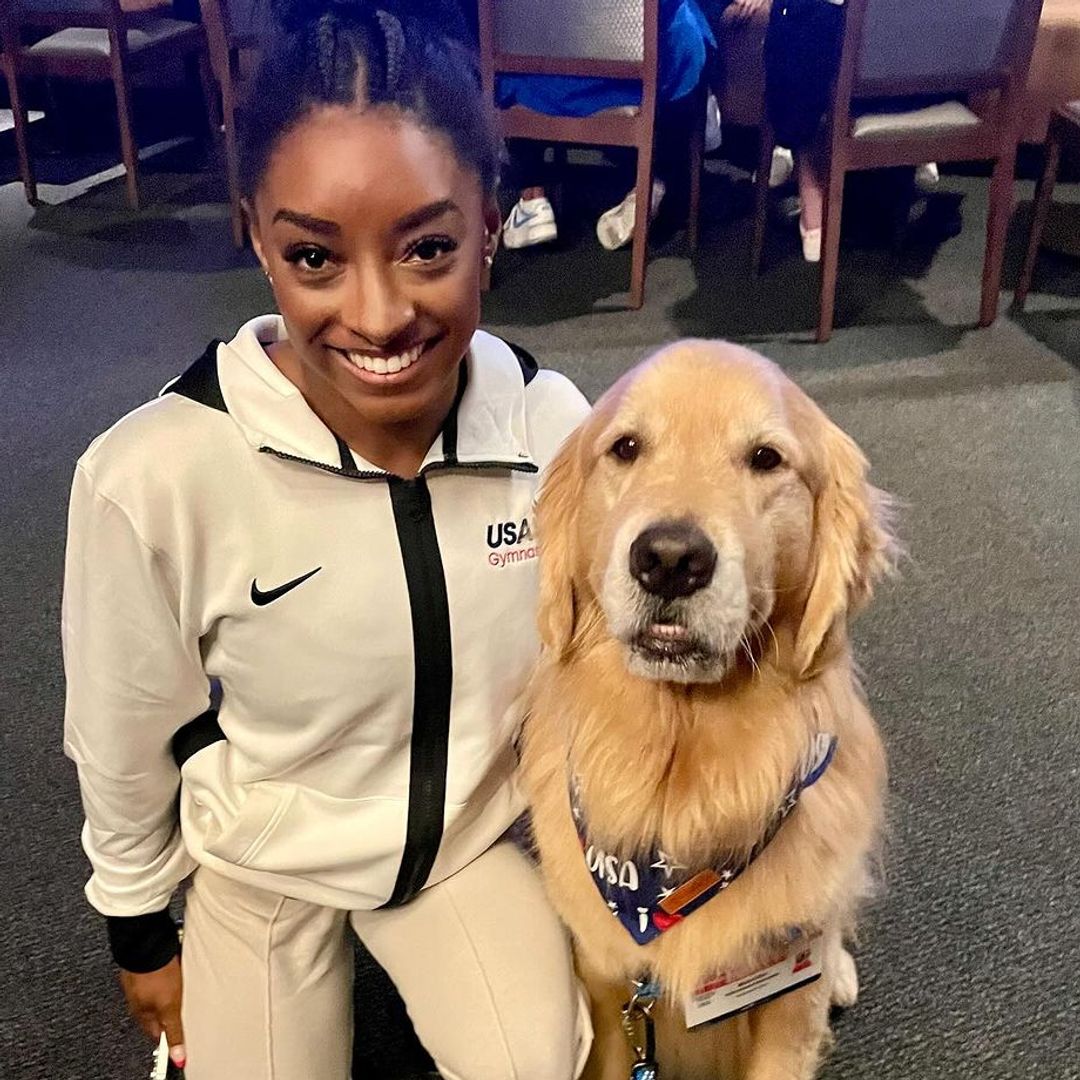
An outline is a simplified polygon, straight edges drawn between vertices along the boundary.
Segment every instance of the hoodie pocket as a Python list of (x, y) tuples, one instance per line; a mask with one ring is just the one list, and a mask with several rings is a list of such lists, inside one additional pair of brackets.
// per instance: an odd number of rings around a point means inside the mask
[(207, 828), (204, 843), (205, 851), (237, 866), (249, 866), (260, 850), (274, 834), (282, 818), (287, 814), (296, 790), (292, 785), (270, 785), (264, 782), (250, 788), (236, 813), (230, 819), (220, 823), (212, 818)]
[(204, 840), (206, 852), (248, 870), (304, 878), (342, 889), (356, 890), (362, 883), (363, 891), (378, 895), (390, 895), (399, 869), (406, 835), (408, 799), (394, 797), (338, 798), (298, 785), (263, 780), (249, 789), (238, 811), (219, 829), (208, 827)]

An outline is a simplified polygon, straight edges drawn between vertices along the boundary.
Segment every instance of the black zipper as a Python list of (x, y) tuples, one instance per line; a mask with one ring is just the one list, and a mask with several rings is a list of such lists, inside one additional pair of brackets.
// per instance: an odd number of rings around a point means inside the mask
[[(435, 461), (423, 467), (417, 478), (421, 478), (436, 472), (449, 472), (479, 470), (502, 470), (532, 474), (540, 472), (538, 466), (531, 462), (511, 462), (492, 460), (479, 462), (458, 462)], [(387, 472), (374, 470), (358, 470), (354, 472), (347, 472), (339, 467), (289, 454), (264, 445), (259, 448), (260, 453), (266, 453), (283, 460), (310, 466), (331, 474), (352, 480), (403, 480)]]
[(423, 477), (436, 472), (451, 472), (465, 470), (503, 470), (534, 474), (539, 472), (538, 466), (530, 462), (504, 462), (494, 460), (478, 462), (449, 462), (441, 461), (431, 462), (420, 471), (419, 476)]
[(421, 477), (411, 480), (389, 477), (389, 489), (407, 586), (412, 626), (414, 656), (414, 690), (410, 758), (409, 796), (406, 835), (396, 883), (385, 907), (399, 906), (414, 897), (425, 885), (441, 844), (445, 811), (453, 672), (452, 641), (446, 584), (427, 482)]

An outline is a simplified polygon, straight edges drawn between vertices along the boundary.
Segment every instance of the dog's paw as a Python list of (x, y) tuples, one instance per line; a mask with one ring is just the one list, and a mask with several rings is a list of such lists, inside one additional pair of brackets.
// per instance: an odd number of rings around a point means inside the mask
[(833, 975), (832, 994), (832, 1004), (837, 1007), (846, 1008), (854, 1006), (857, 1002), (859, 986), (857, 970), (854, 959), (847, 949), (841, 948), (837, 953)]

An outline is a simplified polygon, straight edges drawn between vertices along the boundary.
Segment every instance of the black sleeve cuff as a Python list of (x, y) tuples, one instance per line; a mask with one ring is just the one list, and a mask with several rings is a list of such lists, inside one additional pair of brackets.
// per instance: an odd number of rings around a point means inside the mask
[(135, 916), (106, 916), (107, 929), (111, 952), (114, 960), (123, 969), (137, 973), (144, 973), (156, 970), (164, 966), (179, 953), (179, 938), (176, 926), (167, 910)]

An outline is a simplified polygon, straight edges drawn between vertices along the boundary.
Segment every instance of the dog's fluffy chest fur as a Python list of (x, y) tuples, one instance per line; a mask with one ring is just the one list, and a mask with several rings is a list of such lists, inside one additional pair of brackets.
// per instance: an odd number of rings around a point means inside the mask
[[(753, 963), (787, 927), (818, 926), (847, 918), (846, 907), (862, 892), (863, 854), (880, 817), (879, 793), (884, 774), (883, 755), (874, 727), (845, 666), (797, 688), (766, 674), (736, 689), (689, 690), (625, 678), (618, 670), (602, 663), (559, 666), (541, 674), (524, 743), (523, 775), (552, 898), (578, 937), (587, 936), (589, 956), (602, 958), (612, 977), (626, 978), (647, 966), (659, 972), (672, 990), (687, 992), (721, 965)], [(839, 737), (836, 759), (821, 782), (804, 793), (799, 806), (741, 878), (676, 927), (645, 947), (636, 944), (608, 911), (588, 871), (570, 808), (569, 781), (576, 779), (591, 843), (624, 857), (661, 848), (692, 869), (703, 869), (732, 853), (747, 853), (761, 837), (819, 730)]]
[(685, 687), (631, 680), (631, 692), (639, 698), (634, 709), (620, 709), (619, 695), (626, 692), (624, 681), (605, 679), (606, 665), (584, 665), (582, 673), (568, 672), (569, 681), (595, 687), (588, 700), (568, 694), (572, 711), (565, 717), (569, 771), (578, 782), (592, 838), (612, 848), (647, 850), (657, 846), (677, 856), (682, 863), (708, 865), (719, 857), (750, 849), (759, 840), (806, 756), (822, 717), (816, 716), (810, 702), (764, 682), (731, 688)]

